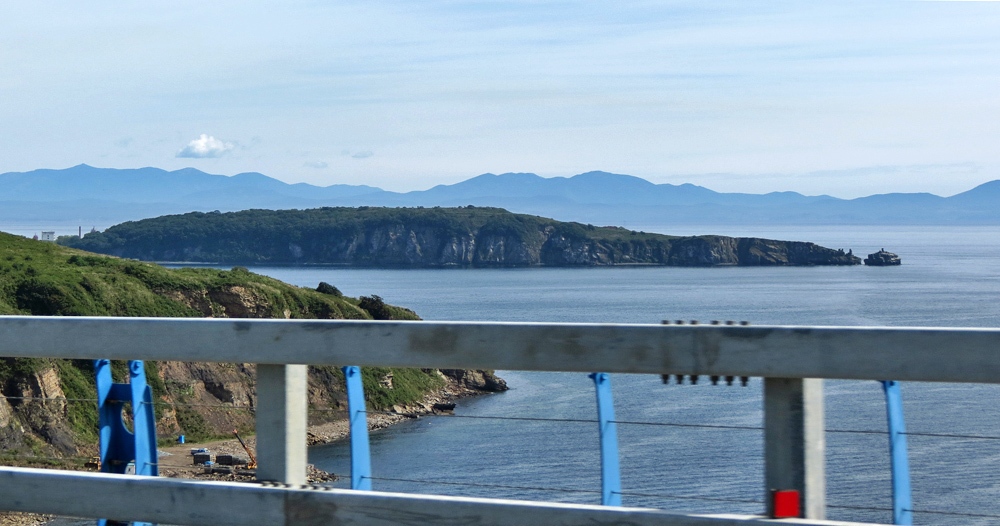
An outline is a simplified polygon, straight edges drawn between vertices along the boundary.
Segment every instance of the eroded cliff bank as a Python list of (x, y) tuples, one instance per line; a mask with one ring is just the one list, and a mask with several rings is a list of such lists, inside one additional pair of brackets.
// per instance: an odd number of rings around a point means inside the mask
[[(158, 265), (92, 254), (0, 233), (0, 314), (13, 315), (181, 316), (196, 317), (360, 319), (420, 319), (410, 310), (386, 304), (377, 296), (348, 298), (331, 285), (323, 284), (317, 290), (295, 287), (239, 268), (223, 271), (212, 269), (166, 269)], [(8, 462), (31, 463), (33, 458), (88, 454), (95, 450), (97, 426), (96, 395), (92, 363), (88, 360), (0, 358), (0, 445)], [(184, 434), (194, 441), (230, 436), (233, 428), (252, 433), (256, 368), (247, 363), (146, 362), (146, 375), (154, 393), (158, 434), (165, 440)], [(366, 398), (373, 409), (391, 411), (395, 408), (419, 407), (427, 399), (503, 390), (507, 386), (489, 371), (440, 371), (432, 369), (363, 368)], [(319, 425), (343, 419), (346, 409), (343, 373), (334, 366), (310, 367), (308, 392), (311, 424)], [(121, 383), (127, 375), (124, 363), (113, 363), (114, 378)]]

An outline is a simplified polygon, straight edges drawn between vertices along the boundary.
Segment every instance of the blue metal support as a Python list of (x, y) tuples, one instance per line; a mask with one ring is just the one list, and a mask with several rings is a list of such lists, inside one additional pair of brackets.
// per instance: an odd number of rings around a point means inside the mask
[(889, 441), (891, 461), (893, 505), (893, 523), (897, 525), (913, 525), (910, 476), (907, 444), (900, 388), (899, 382), (893, 381), (881, 381), (885, 393), (889, 434)]
[[(127, 385), (113, 383), (110, 360), (103, 359), (94, 361), (96, 384), (98, 395), (100, 462), (102, 472), (124, 474), (131, 471), (128, 466), (134, 466), (134, 475), (158, 476), (155, 419), (151, 389), (146, 381), (143, 361), (133, 360), (128, 362), (130, 381)], [(133, 426), (134, 432), (129, 432), (122, 419), (122, 409), (125, 402), (131, 403)], [(100, 519), (97, 525), (102, 526), (122, 523)], [(151, 526), (150, 523), (133, 522), (134, 526)]]
[(602, 501), (602, 505), (609, 506), (622, 506), (617, 430), (615, 419), (610, 377), (607, 373), (593, 373), (588, 376), (594, 381), (596, 391), (601, 449)]
[(344, 374), (347, 393), (350, 429), (351, 455), (351, 489), (358, 490), (371, 490), (371, 465), (369, 440), (366, 415), (367, 415), (360, 367), (354, 366), (347, 366), (342, 368)]

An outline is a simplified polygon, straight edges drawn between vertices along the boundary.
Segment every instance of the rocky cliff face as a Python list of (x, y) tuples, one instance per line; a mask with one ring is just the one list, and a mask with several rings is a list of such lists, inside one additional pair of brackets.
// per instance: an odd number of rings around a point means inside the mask
[(84, 239), (66, 239), (71, 246), (119, 256), (151, 261), (184, 261), (241, 264), (322, 264), (369, 267), (401, 267), (408, 268), (639, 265), (702, 266), (727, 265), (859, 265), (861, 260), (850, 254), (802, 242), (716, 236), (680, 237), (636, 232), (614, 227), (597, 227), (511, 213), (501, 209), (361, 209), (323, 209), (299, 211), (252, 211), (223, 214), (191, 214), (150, 219), (116, 226), (103, 233), (88, 234)]
[(8, 382), (4, 389), (4, 397), (0, 398), (0, 445), (8, 455), (14, 452), (31, 452), (35, 453), (52, 451), (62, 454), (70, 454), (76, 452), (77, 442), (72, 431), (65, 423), (70, 403), (62, 389), (59, 375), (55, 367), (46, 367)]
[(851, 253), (830, 249), (806, 242), (781, 241), (755, 238), (736, 238), (721, 236), (703, 236), (692, 238), (683, 238), (672, 244), (669, 261), (678, 266), (707, 266), (728, 265), (751, 266), (799, 266), (822, 265), (857, 265), (861, 261)]
[[(387, 225), (345, 236), (341, 235), (325, 237), (301, 243), (289, 252), (290, 259), (295, 260), (294, 254), (299, 254), (299, 261), (320, 261), (331, 264), (371, 266), (414, 267), (486, 266), (526, 266), (538, 263), (538, 249), (532, 245), (540, 244), (511, 235), (477, 235), (471, 231), (458, 234), (445, 232), (432, 226), (412, 225)], [(175, 253), (170, 251), (162, 256), (195, 257), (195, 252)]]
[[(552, 232), (552, 228), (538, 231), (526, 239), (522, 236), (467, 233), (447, 237), (433, 228), (397, 225), (357, 233), (348, 238), (338, 237), (291, 245), (286, 257), (275, 262), (293, 264), (302, 262), (369, 267), (493, 267), (638, 265), (702, 266), (736, 265), (741, 266), (809, 265), (857, 265), (860, 261), (853, 256), (810, 243), (718, 236), (675, 238), (642, 243), (574, 237)], [(140, 255), (142, 259), (165, 261), (213, 259), (199, 247), (180, 250), (152, 251)], [(125, 257), (137, 256), (126, 248), (113, 254)]]

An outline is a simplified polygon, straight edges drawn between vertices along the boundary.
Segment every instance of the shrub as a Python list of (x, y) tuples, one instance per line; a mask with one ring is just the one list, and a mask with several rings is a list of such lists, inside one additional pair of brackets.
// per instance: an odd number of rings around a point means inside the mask
[(320, 282), (315, 291), (325, 294), (331, 295), (337, 297), (343, 297), (342, 292), (336, 287), (325, 282)]
[(388, 307), (380, 296), (376, 295), (369, 296), (361, 296), (359, 306), (370, 314), (375, 320), (388, 320), (393, 319), (392, 314)]

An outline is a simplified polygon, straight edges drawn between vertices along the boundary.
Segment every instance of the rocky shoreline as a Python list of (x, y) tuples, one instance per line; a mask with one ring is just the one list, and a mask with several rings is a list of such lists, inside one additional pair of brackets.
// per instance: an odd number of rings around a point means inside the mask
[[(491, 374), (478, 371), (467, 371), (465, 375), (457, 375), (454, 371), (442, 376), (445, 380), (444, 386), (429, 393), (416, 403), (404, 405), (397, 405), (386, 411), (372, 411), (366, 414), (369, 431), (382, 430), (402, 421), (434, 414), (447, 414), (446, 407), (461, 399), (505, 391), (507, 387), (504, 380)], [(180, 444), (161, 449), (160, 476), (209, 480), (252, 481), (252, 477), (235, 474), (205, 474), (202, 469), (190, 464), (189, 452), (193, 444)], [(348, 439), (350, 434), (348, 421), (344, 418), (330, 422), (309, 426), (307, 433), (307, 444), (311, 446), (332, 443)], [(236, 439), (196, 444), (214, 452), (242, 456), (246, 454)], [(310, 464), (307, 479), (311, 485), (335, 480), (343, 474), (331, 474), (318, 469)], [(252, 450), (256, 448), (256, 437), (252, 436), (244, 439)]]
[[(482, 371), (466, 371), (465, 376), (449, 370), (451, 374), (443, 375), (446, 385), (429, 393), (416, 403), (394, 406), (388, 411), (368, 412), (367, 417), (369, 431), (383, 430), (399, 422), (434, 414), (447, 414), (447, 407), (460, 399), (505, 391), (507, 387), (503, 379)], [(160, 448), (159, 466), (160, 476), (174, 478), (254, 482), (254, 477), (237, 474), (205, 474), (203, 468), (192, 464), (190, 454), (191, 447), (205, 447), (216, 453), (244, 456), (245, 452), (236, 439), (193, 444), (189, 443)], [(71, 526), (94, 523), (88, 521), (17, 512), (0, 512), (0, 526)], [(346, 418), (308, 427), (306, 443), (310, 446), (337, 442), (349, 438), (349, 427)], [(312, 484), (321, 484), (333, 481), (348, 474), (327, 473), (309, 464), (307, 472), (307, 483)], [(251, 436), (244, 439), (253, 451), (256, 447), (256, 436)]]
[[(429, 393), (417, 403), (393, 406), (389, 411), (371, 411), (367, 413), (368, 431), (375, 431), (387, 428), (394, 424), (407, 420), (433, 414), (448, 414), (447, 409), (441, 409), (457, 400), (474, 396), (480, 396), (507, 390), (506, 382), (498, 377), (491, 375), (491, 380), (495, 384), (486, 384), (489, 388), (473, 387), (463, 379), (448, 375), (445, 386)], [(307, 438), (307, 445), (315, 445), (331, 443), (349, 438), (349, 423), (345, 419), (309, 427)], [(472, 385), (484, 385), (477, 382)]]

